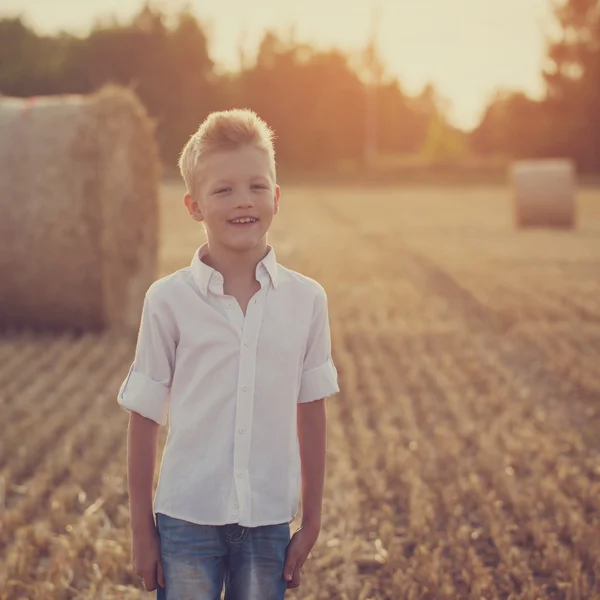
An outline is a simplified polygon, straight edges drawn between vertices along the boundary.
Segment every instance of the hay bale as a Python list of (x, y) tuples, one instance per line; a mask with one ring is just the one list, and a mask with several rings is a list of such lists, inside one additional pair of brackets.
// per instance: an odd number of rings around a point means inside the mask
[(574, 226), (575, 218), (576, 173), (573, 161), (565, 159), (555, 159), (551, 160), (541, 160), (521, 161), (514, 164), (512, 168), (512, 181), (514, 193), (515, 220), (518, 227), (549, 227), (570, 228)]
[(90, 96), (61, 96), (24, 99), (0, 97), (0, 328), (97, 330), (106, 328), (137, 329), (144, 292), (155, 278), (158, 242), (158, 203), (160, 168), (153, 124), (136, 96), (130, 90), (109, 86)]

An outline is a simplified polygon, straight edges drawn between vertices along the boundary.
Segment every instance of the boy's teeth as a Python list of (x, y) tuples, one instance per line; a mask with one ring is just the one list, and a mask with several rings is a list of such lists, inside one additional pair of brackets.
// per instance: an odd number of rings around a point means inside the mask
[(240, 223), (246, 223), (253, 222), (256, 220), (253, 218), (245, 218), (241, 219), (236, 219), (232, 220), (232, 222), (237, 224)]

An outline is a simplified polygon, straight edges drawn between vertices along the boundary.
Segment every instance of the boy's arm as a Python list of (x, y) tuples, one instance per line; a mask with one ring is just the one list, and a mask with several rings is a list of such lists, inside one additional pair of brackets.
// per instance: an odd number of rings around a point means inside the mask
[(298, 431), (301, 461), (302, 481), (302, 528), (310, 530), (317, 538), (321, 525), (322, 503), (325, 474), (326, 448), (326, 416), (325, 399), (298, 404)]
[(164, 579), (160, 557), (160, 545), (154, 519), (153, 500), (153, 487), (158, 445), (159, 426), (166, 423), (168, 415), (168, 405), (174, 368), (177, 333), (174, 323), (168, 318), (168, 311), (160, 310), (160, 304), (150, 301), (147, 293), (144, 301), (134, 361), (118, 393), (118, 403), (130, 413), (127, 440), (127, 468), (133, 565), (135, 572), (143, 578), (146, 590), (151, 591), (158, 585), (164, 588)]
[(142, 533), (154, 528), (153, 499), (153, 484), (158, 446), (159, 426), (155, 421), (144, 417), (135, 412), (130, 412), (127, 446), (127, 473), (130, 509), (130, 515), (131, 527), (133, 534)]
[(300, 449), (302, 480), (302, 527), (318, 534), (321, 524), (321, 509), (325, 475), (326, 445), (326, 417), (325, 398), (339, 391), (337, 380), (337, 371), (332, 359), (331, 348), (331, 339), (326, 292), (320, 287), (314, 301), (312, 320), (304, 359), (300, 390), (297, 405), (298, 434)]
[(309, 402), (299, 403), (297, 407), (298, 423), (298, 431), (302, 477), (302, 523), (300, 528), (293, 536), (287, 551), (284, 573), (288, 588), (297, 588), (300, 584), (300, 577), (302, 568), (319, 535), (321, 526), (322, 503), (325, 473), (326, 445), (326, 420), (325, 399), (320, 399)]
[(158, 442), (159, 425), (151, 419), (146, 418), (132, 411), (130, 415), (128, 433), (128, 455), (127, 459), (128, 487), (130, 503), (131, 543), (132, 561), (135, 572), (140, 576), (147, 591), (152, 591), (159, 586), (165, 588), (164, 575), (160, 553), (160, 543), (154, 520), (153, 507), (153, 483)]
[(144, 301), (134, 361), (118, 393), (118, 403), (130, 413), (134, 412), (161, 425), (166, 424), (168, 415), (168, 404), (174, 369), (176, 347), (178, 342), (178, 333), (175, 325), (169, 317), (168, 311), (161, 309), (160, 303), (151, 302), (147, 294)]

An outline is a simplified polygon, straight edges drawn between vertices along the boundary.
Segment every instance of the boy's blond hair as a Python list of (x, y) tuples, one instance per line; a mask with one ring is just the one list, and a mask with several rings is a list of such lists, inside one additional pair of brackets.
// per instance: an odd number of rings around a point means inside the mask
[(275, 136), (273, 131), (263, 119), (250, 109), (234, 109), (211, 113), (191, 137), (183, 149), (178, 164), (189, 194), (194, 197), (197, 191), (198, 177), (202, 157), (210, 153), (226, 150), (234, 150), (246, 145), (252, 145), (267, 152), (271, 165), (271, 175), (276, 181), (275, 152), (273, 142)]

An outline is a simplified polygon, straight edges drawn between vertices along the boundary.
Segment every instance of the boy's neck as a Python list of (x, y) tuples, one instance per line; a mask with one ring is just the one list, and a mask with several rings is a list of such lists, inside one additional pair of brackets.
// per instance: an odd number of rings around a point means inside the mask
[(217, 244), (211, 244), (209, 240), (207, 251), (202, 260), (208, 265), (220, 273), (226, 281), (242, 281), (246, 280), (251, 281), (255, 280), (256, 267), (261, 260), (267, 255), (269, 248), (266, 241), (249, 250), (236, 252), (222, 247)]

